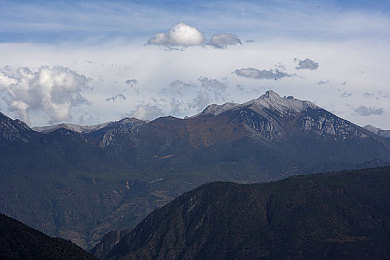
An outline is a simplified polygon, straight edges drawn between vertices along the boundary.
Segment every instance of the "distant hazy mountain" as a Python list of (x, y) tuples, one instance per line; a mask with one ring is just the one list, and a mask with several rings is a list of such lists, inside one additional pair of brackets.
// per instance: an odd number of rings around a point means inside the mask
[(117, 229), (132, 228), (150, 212), (164, 205), (184, 192), (211, 181), (230, 181), (246, 183), (276, 180), (293, 175), (333, 170), (359, 168), (390, 165), (390, 141), (338, 117), (308, 101), (303, 101), (290, 97), (281, 97), (271, 90), (257, 99), (241, 104), (210, 105), (199, 115), (183, 119), (164, 117), (148, 122), (132, 118), (110, 123), (92, 130), (78, 132), (64, 128), (60, 128), (42, 133), (34, 131), (21, 121), (11, 119), (1, 114), (0, 123), (0, 211), (50, 235), (64, 237), (84, 247), (92, 247), (107, 232)]
[[(124, 233), (114, 247), (110, 247), (103, 242), (94, 249), (101, 258), (114, 259), (326, 259), (390, 259), (390, 167), (337, 173), (292, 177), (282, 181), (263, 184), (244, 185), (218, 182), (204, 185), (179, 197), (167, 205), (151, 214), (130, 232)], [(101, 248), (110, 249), (105, 251)]]
[(69, 241), (58, 238), (52, 238), (15, 220), (0, 213), (0, 259), (35, 259), (39, 260), (44, 259), (62, 259), (66, 260), (75, 259), (97, 259)]
[(389, 139), (390, 139), (390, 130), (383, 130), (379, 128), (375, 127), (371, 125), (367, 125), (365, 126), (364, 127), (364, 128), (375, 134), (376, 134), (384, 138)]
[(116, 122), (108, 122), (100, 124), (94, 125), (81, 125), (65, 123), (48, 126), (38, 127), (33, 127), (32, 130), (43, 133), (49, 133), (61, 128), (71, 130), (75, 132), (82, 133), (87, 133), (91, 132), (96, 131), (103, 128), (113, 128), (117, 127), (121, 125), (130, 124), (135, 124), (140, 125), (146, 122), (143, 121), (135, 118), (125, 118), (121, 120)]

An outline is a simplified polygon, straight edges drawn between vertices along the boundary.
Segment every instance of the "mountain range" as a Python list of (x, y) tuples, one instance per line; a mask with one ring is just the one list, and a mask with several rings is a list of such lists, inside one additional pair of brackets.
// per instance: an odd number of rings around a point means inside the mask
[(125, 231), (120, 234), (110, 234), (92, 251), (101, 259), (386, 259), (390, 258), (390, 167), (291, 177), (281, 181), (262, 184), (240, 184), (221, 182), (206, 184), (179, 197), (167, 205), (153, 212), (131, 231)]
[(202, 184), (214, 181), (230, 181), (244, 183), (271, 181), (299, 174), (390, 165), (390, 141), (333, 114), (307, 101), (303, 101), (290, 97), (281, 97), (274, 92), (268, 91), (261, 97), (243, 104), (228, 103), (221, 105), (210, 105), (197, 115), (183, 119), (171, 117), (162, 117), (149, 122), (131, 118), (89, 127), (82, 127), (68, 124), (34, 130), (19, 120), (14, 120), (0, 113), (0, 211), (52, 236), (57, 236), (69, 239), (84, 248), (91, 248), (107, 233), (113, 230), (131, 229), (152, 211), (166, 204), (176, 197)]

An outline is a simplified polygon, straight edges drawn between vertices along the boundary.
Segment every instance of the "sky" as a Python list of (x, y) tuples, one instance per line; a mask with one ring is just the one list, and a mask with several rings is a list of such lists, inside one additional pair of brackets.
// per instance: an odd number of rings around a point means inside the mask
[(21, 119), (32, 127), (67, 122), (85, 125), (96, 124), (132, 116), (146, 120), (169, 115), (182, 118), (197, 114), (210, 104), (222, 104), (228, 102), (242, 103), (260, 97), (266, 90), (272, 90), (283, 96), (293, 96), (299, 99), (309, 100), (335, 114), (361, 126), (369, 124), (385, 129), (390, 129), (390, 0), (312, 0), (174, 1), (7, 1), (0, 0), (0, 111), (11, 117)]

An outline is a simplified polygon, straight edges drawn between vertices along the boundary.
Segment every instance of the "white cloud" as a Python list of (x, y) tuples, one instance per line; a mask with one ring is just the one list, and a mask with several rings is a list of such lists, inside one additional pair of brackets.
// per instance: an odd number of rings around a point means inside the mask
[(215, 47), (216, 48), (225, 48), (229, 45), (231, 45), (242, 44), (241, 40), (234, 34), (223, 33), (221, 34), (216, 34), (212, 36), (208, 42), (208, 44)]
[(148, 45), (160, 45), (168, 47), (176, 47), (174, 46), (185, 47), (203, 45), (205, 41), (204, 34), (195, 27), (193, 27), (184, 23), (179, 23), (173, 27), (169, 32), (165, 33), (158, 33), (152, 38), (148, 40)]
[(59, 66), (57, 67), (40, 67), (35, 73), (27, 68), (19, 68), (14, 72), (7, 70), (0, 72), (0, 90), (2, 94), (1, 98), (4, 100), (8, 107), (9, 111), (16, 112), (16, 114), (24, 120), (28, 122), (28, 113), (31, 111), (42, 111), (48, 115), (51, 122), (57, 122), (71, 120), (71, 108), (83, 104), (89, 103), (80, 93), (87, 88), (88, 81), (86, 77), (68, 68)]
[(165, 33), (163, 32), (155, 34), (153, 38), (149, 39), (147, 43), (149, 45), (155, 45), (164, 46), (172, 49), (176, 47), (183, 47), (196, 46), (207, 45), (223, 49), (230, 45), (242, 44), (241, 40), (234, 34), (225, 33), (215, 34), (208, 40), (206, 40), (204, 34), (195, 27), (188, 25), (184, 23), (180, 23), (172, 27), (172, 28), (169, 32)]

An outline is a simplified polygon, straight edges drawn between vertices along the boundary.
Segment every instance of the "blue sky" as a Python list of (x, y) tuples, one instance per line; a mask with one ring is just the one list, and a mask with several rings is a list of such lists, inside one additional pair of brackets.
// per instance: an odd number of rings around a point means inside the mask
[[(390, 57), (390, 1), (315, 0), (301, 1), (282, 0), (244, 1), (0, 1), (0, 109), (8, 115), (25, 120), (31, 125), (41, 125), (62, 122), (91, 124), (120, 119), (125, 116), (135, 116), (149, 120), (158, 116), (171, 115), (181, 117), (198, 113), (207, 103), (243, 102), (256, 98), (271, 88), (282, 95), (293, 95), (298, 98), (310, 100), (338, 115), (360, 125), (371, 124), (390, 130), (390, 81), (388, 61)], [(272, 81), (260, 75), (289, 75)], [(300, 61), (306, 66), (298, 69)]]
[[(0, 1), (1, 6), (0, 13), (0, 41), (5, 42), (25, 42), (56, 43), (66, 41), (74, 41), (87, 40), (91, 38), (102, 41), (114, 38), (119, 38), (129, 41), (139, 37), (146, 37), (152, 33), (173, 25), (180, 21), (207, 29), (211, 33), (221, 30), (229, 30), (235, 33), (258, 33), (262, 34), (283, 33), (289, 36), (296, 36), (308, 38), (346, 37), (351, 35), (351, 31), (337, 32), (333, 33), (329, 31), (325, 32), (320, 28), (308, 28), (311, 26), (301, 26), (325, 17), (335, 19), (355, 13), (359, 13), (363, 16), (368, 13), (375, 14), (379, 16), (388, 16), (390, 8), (390, 1), (317, 0), (299, 1), (290, 0), (236, 1), (204, 1), (199, 1)], [(258, 29), (261, 20), (271, 27)], [(379, 33), (375, 31), (366, 33)]]

